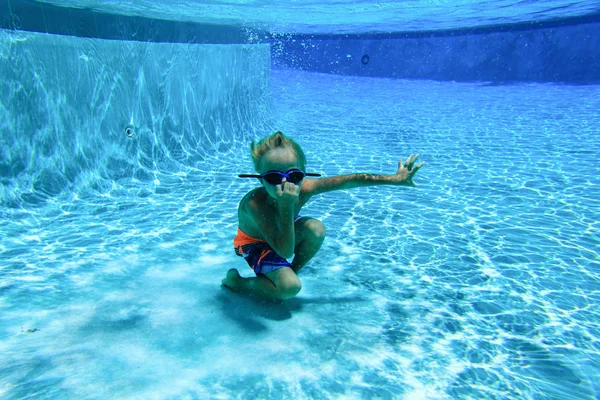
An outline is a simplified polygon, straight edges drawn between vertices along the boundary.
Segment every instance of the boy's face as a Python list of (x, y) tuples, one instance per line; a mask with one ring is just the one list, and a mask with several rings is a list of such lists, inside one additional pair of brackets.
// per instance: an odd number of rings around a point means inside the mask
[[(284, 173), (294, 169), (303, 170), (303, 166), (301, 166), (297, 157), (289, 148), (276, 148), (264, 154), (264, 155), (260, 161), (258, 173), (263, 174), (269, 171), (278, 171)], [(271, 197), (276, 198), (276, 185), (271, 184), (262, 179), (261, 181), (267, 192)], [(291, 184), (284, 176), (282, 183), (282, 185), (286, 182), (285, 184)], [(301, 186), (302, 181), (296, 185)]]

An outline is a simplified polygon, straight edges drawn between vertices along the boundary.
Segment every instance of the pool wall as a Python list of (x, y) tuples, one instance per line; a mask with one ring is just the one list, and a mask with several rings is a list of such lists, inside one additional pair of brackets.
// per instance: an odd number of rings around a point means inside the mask
[(395, 33), (343, 35), (320, 35), (272, 34), (266, 31), (238, 26), (216, 25), (104, 13), (85, 8), (81, 9), (62, 7), (30, 0), (14, 0), (0, 4), (0, 28), (40, 32), (83, 37), (146, 42), (236, 44), (263, 43), (272, 45), (271, 55), (274, 67), (287, 67), (326, 73), (381, 77), (451, 81), (490, 81), (498, 83), (517, 81), (555, 82), (581, 84), (600, 83), (600, 10), (592, 8), (590, 13), (578, 16), (457, 29), (404, 32), (401, 25)]
[(47, 3), (30, 0), (12, 0), (8, 2), (0, 2), (0, 28), (83, 37), (135, 41), (187, 43), (238, 44), (248, 43), (250, 34), (248, 30), (240, 27), (224, 26), (158, 19), (106, 13), (87, 8), (78, 8), (62, 7)]
[(0, 30), (0, 142), (0, 198), (4, 204), (18, 206), (21, 201), (36, 202), (57, 194), (67, 187), (112, 183), (122, 178), (153, 181), (160, 172), (176, 173), (219, 154), (228, 154), (238, 149), (238, 143), (246, 143), (271, 115), (270, 62), (269, 45), (212, 45), (123, 41), (82, 38), (29, 32)]
[(537, 29), (491, 32), (484, 31), (471, 34), (457, 32), (408, 34), (402, 35), (381, 35), (364, 38), (348, 37), (322, 37), (296, 36), (286, 37), (274, 42), (272, 49), (274, 65), (328, 73), (392, 78), (464, 81), (491, 81), (496, 82), (531, 81), (575, 83), (600, 83), (600, 22), (581, 24)]

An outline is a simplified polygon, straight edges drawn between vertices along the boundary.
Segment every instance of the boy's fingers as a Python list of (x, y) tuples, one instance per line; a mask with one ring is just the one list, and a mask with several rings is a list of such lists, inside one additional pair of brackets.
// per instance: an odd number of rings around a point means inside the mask
[(424, 163), (421, 163), (417, 165), (413, 165), (412, 169), (411, 170), (412, 172), (416, 172), (422, 165)]
[(400, 158), (399, 165), (399, 169), (405, 168), (409, 168), (413, 171), (414, 171), (420, 168), (426, 163), (422, 162), (416, 166), (410, 168), (417, 160), (420, 155), (421, 154), (412, 154), (407, 158), (406, 163), (404, 163), (402, 158)]
[[(296, 195), (298, 194), (299, 190), (298, 186), (292, 183), (288, 182), (283, 182), (279, 185), (277, 185), (278, 189), (278, 194), (280, 195), (284, 193), (286, 193)], [(279, 191), (279, 188), (281, 188), (281, 191)]]

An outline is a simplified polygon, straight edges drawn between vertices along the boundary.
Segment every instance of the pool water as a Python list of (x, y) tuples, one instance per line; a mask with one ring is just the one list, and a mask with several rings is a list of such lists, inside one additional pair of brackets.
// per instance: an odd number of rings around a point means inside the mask
[[(205, 45), (108, 41), (0, 31), (0, 89), (7, 94), (0, 104), (0, 398), (81, 399), (328, 398), (483, 399), (596, 399), (600, 392), (600, 160), (600, 86), (545, 83), (447, 82), (332, 75), (271, 66), (269, 45)], [(416, 188), (381, 186), (333, 192), (312, 198), (301, 213), (322, 220), (328, 233), (320, 253), (299, 273), (304, 286), (298, 297), (281, 303), (266, 302), (223, 289), (219, 284), (229, 268), (238, 268), (244, 277), (253, 272), (233, 250), (238, 201), (259, 182), (235, 176), (254, 172), (249, 154), (250, 141), (280, 129), (301, 144), (308, 158), (307, 170), (329, 176), (357, 172), (394, 174), (399, 160), (417, 152), (426, 164), (415, 177)], [(576, 12), (590, 5), (573, 1)], [(107, 5), (89, 0), (91, 9)], [(338, 28), (352, 25), (341, 19)]]
[(298, 298), (277, 305), (265, 303), (223, 290), (219, 285), (227, 269), (237, 267), (248, 277), (252, 272), (232, 251), (237, 201), (257, 183), (234, 178), (237, 173), (252, 171), (247, 149), (215, 158), (184, 175), (161, 174), (157, 182), (117, 185), (102, 195), (51, 201), (37, 208), (3, 209), (3, 258), (8, 261), (2, 271), (0, 393), (2, 397), (75, 398), (368, 398), (595, 398), (599, 371), (599, 192), (597, 150), (600, 101), (599, 87), (543, 84), (493, 85), (346, 77), (285, 70), (272, 71), (273, 125), (300, 141), (307, 153), (309, 169), (328, 176), (355, 171), (394, 173), (399, 158), (418, 152), (426, 163), (416, 177), (417, 188), (376, 187), (329, 193), (313, 199), (302, 212), (324, 221), (328, 236), (319, 254), (301, 273), (304, 287)]
[[(64, 7), (75, 13), (81, 9), (100, 13), (184, 22), (191, 22), (227, 26), (241, 26), (286, 35), (292, 33), (321, 34), (362, 34), (374, 32), (385, 32), (437, 30), (462, 28), (487, 27), (504, 24), (537, 23), (560, 19), (577, 18), (598, 12), (598, 3), (588, 0), (499, 0), (492, 1), (478, 0), (382, 0), (375, 2), (368, 0), (355, 0), (351, 2), (336, 0), (307, 0), (301, 3), (295, 0), (272, 1), (268, 0), (177, 0), (173, 1), (159, 0), (113, 1), (101, 0), (38, 0), (39, 5), (49, 15), (56, 15), (49, 12), (48, 5)], [(11, 0), (13, 10), (21, 3), (27, 3), (27, 0)], [(38, 12), (33, 6), (29, 11)], [(53, 21), (45, 21), (48, 27)]]

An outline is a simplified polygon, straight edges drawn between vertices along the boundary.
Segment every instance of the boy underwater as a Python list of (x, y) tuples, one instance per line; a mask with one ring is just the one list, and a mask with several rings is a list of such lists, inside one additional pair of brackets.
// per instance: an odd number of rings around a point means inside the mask
[[(312, 196), (336, 190), (343, 190), (358, 187), (378, 185), (415, 186), (412, 179), (425, 162), (415, 165), (418, 155), (410, 155), (404, 164), (400, 158), (398, 171), (392, 175), (367, 174), (363, 173), (342, 175), (317, 179), (304, 178), (308, 176), (321, 176), (305, 172), (306, 158), (300, 146), (294, 141), (279, 131), (250, 146), (254, 166), (259, 175), (240, 175), (240, 177), (258, 177), (262, 185), (252, 190), (243, 197), (238, 208), (238, 231), (233, 243), (236, 254), (243, 257), (254, 271), (257, 277), (243, 278), (234, 267), (227, 272), (222, 284), (234, 290), (272, 299), (287, 300), (298, 294), (302, 286), (297, 274), (315, 255), (322, 245), (326, 231), (322, 222), (313, 218), (300, 216), (299, 212)], [(294, 256), (291, 263), (285, 260)]]

